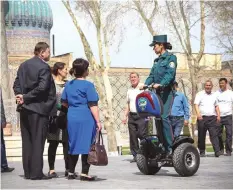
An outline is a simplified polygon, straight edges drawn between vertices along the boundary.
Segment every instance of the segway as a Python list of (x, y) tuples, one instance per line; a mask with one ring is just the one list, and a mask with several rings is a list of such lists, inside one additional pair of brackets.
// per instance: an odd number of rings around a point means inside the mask
[(143, 138), (140, 142), (140, 147), (138, 153), (137, 151), (136, 160), (137, 166), (141, 173), (148, 175), (153, 175), (160, 171), (161, 167), (174, 167), (177, 173), (181, 176), (193, 176), (197, 171), (199, 167), (200, 163), (200, 157), (197, 148), (193, 145), (194, 141), (190, 136), (181, 135), (174, 139), (172, 149), (172, 155), (169, 159), (166, 155), (165, 146), (165, 141), (162, 130), (163, 126), (161, 116), (163, 112), (163, 104), (160, 97), (152, 86), (145, 86), (144, 91), (137, 95), (136, 100), (136, 105), (137, 111), (140, 117), (145, 118), (151, 117), (155, 119), (156, 127), (157, 134), (149, 135)]

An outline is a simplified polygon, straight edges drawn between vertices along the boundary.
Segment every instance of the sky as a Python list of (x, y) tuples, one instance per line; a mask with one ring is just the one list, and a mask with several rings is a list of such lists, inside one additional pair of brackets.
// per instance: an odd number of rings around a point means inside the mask
[[(110, 49), (111, 63), (111, 67), (119, 67), (142, 68), (149, 68), (153, 65), (153, 61), (156, 56), (152, 49), (149, 45), (152, 40), (152, 36), (148, 31), (144, 24), (139, 26), (138, 21), (138, 17), (134, 14), (130, 14), (125, 17), (124, 22), (127, 26), (124, 32), (124, 38), (119, 50), (118, 52), (114, 47)], [(51, 36), (55, 34), (55, 55), (58, 55), (66, 53), (73, 53), (73, 59), (81, 57), (85, 58), (85, 56), (82, 44), (80, 38), (76, 29), (69, 14), (64, 6), (61, 1), (57, 0), (55, 1), (49, 0), (50, 5), (52, 9), (53, 15), (53, 26), (51, 30)], [(98, 49), (96, 37), (95, 29), (86, 18), (83, 14), (78, 14), (78, 20), (89, 42), (94, 53), (94, 55), (98, 57)], [(155, 22), (160, 26), (159, 34), (168, 34), (168, 39), (172, 44), (174, 52), (182, 52), (180, 45), (172, 36), (169, 31), (166, 27), (164, 21), (159, 19), (159, 22)], [(211, 34), (211, 28), (207, 27), (206, 44), (205, 49), (205, 53), (222, 53), (214, 44), (215, 44), (208, 36), (208, 34)], [(199, 47), (200, 41), (193, 37), (192, 42), (193, 52), (197, 52)], [(199, 26), (194, 27), (192, 32), (194, 36), (199, 36)]]

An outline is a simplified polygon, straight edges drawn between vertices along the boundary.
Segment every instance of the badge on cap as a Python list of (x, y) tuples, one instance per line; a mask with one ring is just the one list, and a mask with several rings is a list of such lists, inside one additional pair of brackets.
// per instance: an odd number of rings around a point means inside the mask
[(174, 62), (170, 62), (170, 64), (169, 64), (171, 68), (175, 68), (175, 63)]

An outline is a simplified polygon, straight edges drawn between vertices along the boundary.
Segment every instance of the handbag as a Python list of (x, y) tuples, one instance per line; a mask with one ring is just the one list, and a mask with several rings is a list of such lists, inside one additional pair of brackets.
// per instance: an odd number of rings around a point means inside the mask
[(57, 116), (56, 120), (56, 124), (58, 128), (63, 130), (67, 128), (67, 115), (66, 114), (62, 114), (62, 115)]
[(48, 124), (49, 130), (48, 129), (49, 133), (55, 134), (56, 133), (58, 128), (57, 129), (56, 118), (58, 116), (50, 116), (49, 119), (49, 126)]
[[(87, 160), (90, 165), (100, 166), (104, 166), (108, 165), (108, 159), (104, 144), (103, 143), (103, 139), (101, 131), (97, 132), (95, 141), (91, 146), (88, 156), (88, 160)], [(101, 137), (102, 142), (101, 144), (100, 139)]]

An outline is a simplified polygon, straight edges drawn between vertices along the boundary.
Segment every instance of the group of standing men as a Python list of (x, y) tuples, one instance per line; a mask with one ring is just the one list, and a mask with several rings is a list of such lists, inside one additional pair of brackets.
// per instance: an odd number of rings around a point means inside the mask
[(211, 80), (207, 80), (205, 83), (204, 90), (197, 93), (194, 103), (197, 115), (198, 125), (198, 148), (202, 157), (204, 157), (206, 148), (205, 144), (206, 134), (207, 130), (209, 132), (210, 140), (213, 146), (216, 158), (224, 154), (223, 133), (223, 128), (225, 127), (226, 134), (225, 147), (226, 156), (231, 156), (232, 148), (232, 121), (233, 99), (233, 91), (228, 89), (227, 90), (227, 86), (228, 82), (226, 78), (221, 78), (219, 81), (219, 85), (220, 89), (216, 92), (212, 92), (213, 84)]

